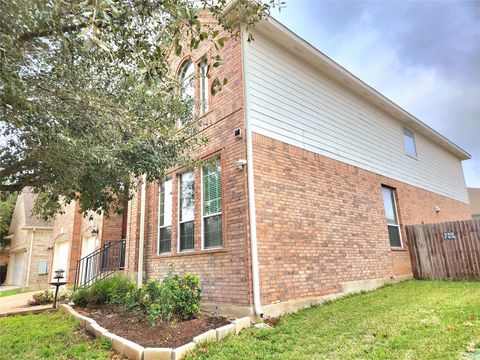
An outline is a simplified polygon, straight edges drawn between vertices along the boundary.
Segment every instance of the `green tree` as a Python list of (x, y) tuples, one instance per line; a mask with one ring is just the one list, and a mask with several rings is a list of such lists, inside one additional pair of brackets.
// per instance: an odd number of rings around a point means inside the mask
[(5, 247), (9, 245), (10, 241), (5, 239), (4, 239), (8, 234), (8, 232), (13, 213), (15, 206), (17, 197), (17, 193), (0, 193), (0, 250), (4, 249)]
[[(227, 14), (228, 0), (190, 2), (185, 0), (96, 0), (74, 1), (0, 0), (0, 49), (1, 67), (0, 80), (0, 191), (19, 191), (27, 185), (39, 194), (35, 209), (44, 219), (53, 216), (59, 209), (59, 200), (70, 201), (79, 198), (82, 211), (119, 210), (136, 186), (136, 180), (142, 174), (147, 174), (150, 181), (163, 178), (165, 169), (190, 162), (190, 151), (207, 140), (196, 135), (197, 127), (192, 125), (179, 132), (176, 127), (177, 118), (190, 119), (193, 103), (181, 97), (181, 85), (170, 67), (172, 57), (190, 52), (206, 41), (218, 50), (236, 34), (237, 25), (240, 20), (249, 28), (267, 15), (270, 6), (251, 0), (237, 0)], [(198, 13), (204, 10), (209, 11), (220, 25), (206, 25), (199, 22)], [(214, 95), (229, 80), (213, 78), (211, 91)], [(216, 53), (207, 59), (212, 68), (221, 66), (222, 60)]]

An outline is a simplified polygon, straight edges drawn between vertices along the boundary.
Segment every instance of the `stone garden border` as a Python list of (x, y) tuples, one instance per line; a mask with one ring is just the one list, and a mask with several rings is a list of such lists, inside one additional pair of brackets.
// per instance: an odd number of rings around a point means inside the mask
[(193, 338), (192, 342), (176, 348), (154, 348), (148, 347), (146, 348), (126, 339), (111, 333), (106, 329), (102, 327), (94, 320), (78, 313), (70, 305), (62, 304), (58, 307), (63, 311), (72, 315), (82, 327), (97, 338), (103, 337), (111, 341), (114, 350), (120, 354), (126, 356), (132, 360), (176, 360), (183, 359), (188, 352), (195, 349), (196, 345), (208, 341), (219, 341), (230, 335), (234, 335), (238, 334), (244, 329), (252, 326), (252, 322), (250, 317), (244, 317), (233, 321), (229, 324), (216, 329), (210, 330)]

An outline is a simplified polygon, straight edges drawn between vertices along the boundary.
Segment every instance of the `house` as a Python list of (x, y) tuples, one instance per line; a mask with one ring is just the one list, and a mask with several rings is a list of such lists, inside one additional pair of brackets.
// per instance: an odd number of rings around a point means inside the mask
[[(56, 216), (53, 223), (53, 238), (52, 247), (53, 253), (50, 260), (53, 278), (55, 270), (64, 270), (65, 281), (69, 284), (74, 284), (75, 280), (78, 261), (93, 253), (97, 250), (101, 248), (120, 241), (125, 238), (126, 224), (126, 215), (112, 214), (109, 216), (92, 212), (85, 215), (80, 212), (80, 205), (78, 201), (73, 201), (68, 204), (62, 206), (61, 213)], [(93, 275), (93, 269), (101, 259), (89, 259), (87, 264), (83, 263), (79, 269), (80, 273), (76, 275), (86, 282), (90, 282)], [(89, 270), (85, 270), (88, 264)]]
[(43, 221), (32, 213), (32, 209), (35, 199), (35, 195), (29, 188), (25, 188), (17, 198), (7, 238), (10, 239), (9, 255), (9, 259), (5, 284), (18, 286), (24, 289), (42, 289), (48, 287), (49, 261), (49, 248), (52, 238), (52, 223)]
[(201, 276), (203, 308), (233, 314), (276, 315), (354, 291), (368, 290), (390, 281), (411, 278), (412, 274), (404, 225), (471, 218), (461, 161), (470, 158), (469, 154), (376, 91), (272, 18), (256, 25), (253, 31), (254, 41), (248, 43), (245, 29), (241, 26), (239, 40), (230, 39), (220, 53), (226, 64), (214, 70), (211, 76), (228, 77), (228, 84), (215, 97), (209, 94), (203, 55), (211, 50), (207, 45), (174, 61), (173, 66), (179, 77), (194, 76), (194, 87), (185, 91), (196, 95), (198, 119), (203, 123), (201, 132), (211, 140), (191, 155), (197, 159), (210, 160), (208, 165), (194, 169), (173, 168), (162, 183), (143, 183), (136, 196), (128, 203), (126, 271), (136, 277), (140, 284), (147, 278), (161, 279), (170, 265), (180, 273), (189, 272)]
[(480, 188), (468, 188), (468, 192), (470, 201), (470, 205), (471, 213), (473, 219), (480, 219)]

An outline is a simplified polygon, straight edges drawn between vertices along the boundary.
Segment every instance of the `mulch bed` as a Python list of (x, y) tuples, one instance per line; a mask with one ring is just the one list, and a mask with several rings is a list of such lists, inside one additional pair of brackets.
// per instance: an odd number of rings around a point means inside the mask
[(170, 322), (159, 322), (153, 326), (150, 325), (145, 315), (133, 311), (122, 307), (112, 306), (102, 306), (89, 308), (75, 307), (76, 311), (95, 320), (98, 324), (106, 329), (110, 332), (134, 342), (145, 347), (160, 347), (175, 348), (191, 342), (194, 337), (207, 331), (213, 329), (226, 325), (230, 323), (225, 317), (213, 316), (202, 313), (198, 318), (186, 321)]

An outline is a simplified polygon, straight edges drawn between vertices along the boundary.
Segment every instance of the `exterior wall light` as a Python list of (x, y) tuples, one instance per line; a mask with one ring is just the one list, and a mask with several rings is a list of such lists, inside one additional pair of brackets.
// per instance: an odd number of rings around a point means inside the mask
[(243, 167), (247, 164), (247, 160), (243, 159), (238, 159), (236, 162), (236, 166), (239, 171), (243, 170)]
[(438, 206), (435, 206), (435, 213), (438, 214), (442, 211), (441, 210)]

